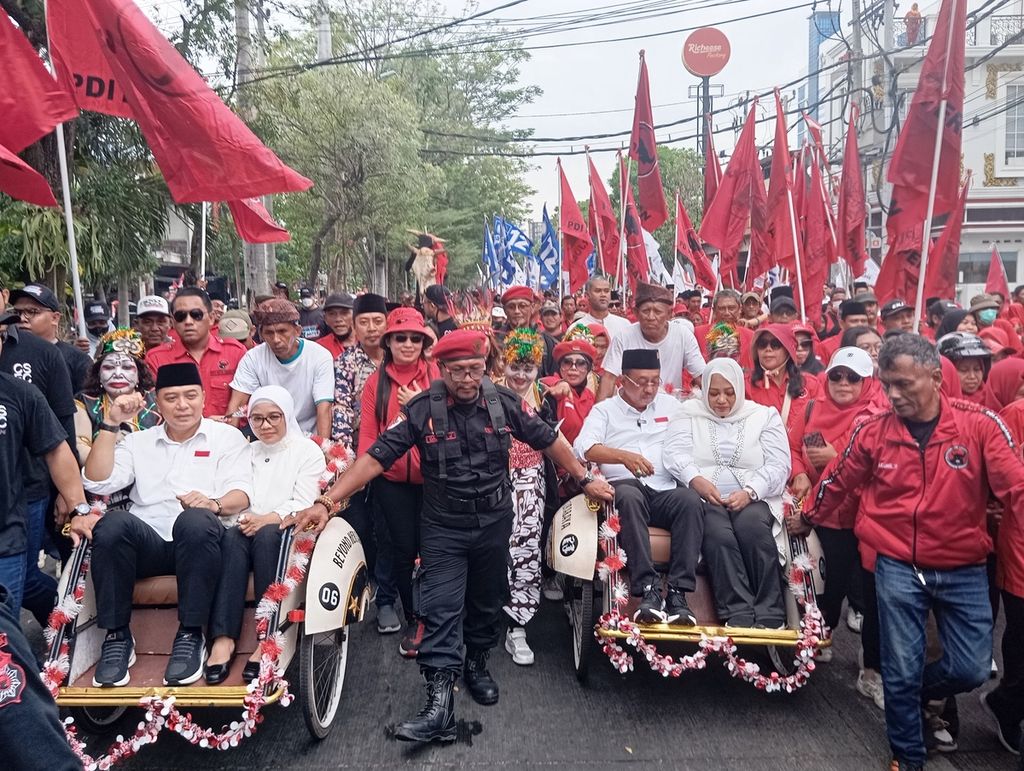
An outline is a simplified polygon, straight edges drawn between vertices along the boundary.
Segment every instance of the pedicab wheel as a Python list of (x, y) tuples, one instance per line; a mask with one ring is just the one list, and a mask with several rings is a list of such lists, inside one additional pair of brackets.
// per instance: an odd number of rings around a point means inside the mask
[(127, 711), (128, 707), (124, 706), (94, 706), (90, 707), (77, 707), (70, 710), (76, 726), (88, 733), (100, 735), (110, 733)]
[(321, 740), (327, 737), (331, 730), (337, 714), (344, 685), (348, 656), (349, 628), (347, 624), (340, 629), (314, 634), (302, 634), (299, 655), (301, 701), (303, 716), (310, 734), (315, 738)]
[(573, 658), (576, 677), (581, 684), (585, 684), (587, 680), (591, 661), (596, 643), (593, 635), (595, 623), (594, 596), (593, 581), (585, 581), (573, 578), (570, 585), (570, 620), (572, 632)]
[(794, 673), (795, 669), (794, 664), (794, 649), (790, 647), (783, 647), (771, 645), (763, 647), (765, 652), (773, 670), (781, 676), (788, 676)]

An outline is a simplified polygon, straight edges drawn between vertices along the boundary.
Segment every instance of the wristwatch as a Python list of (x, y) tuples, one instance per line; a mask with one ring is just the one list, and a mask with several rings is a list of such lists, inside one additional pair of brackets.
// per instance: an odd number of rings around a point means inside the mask
[(114, 433), (120, 433), (120, 427), (116, 425), (109, 424), (105, 422), (100, 422), (98, 426), (98, 430), (103, 431)]
[(72, 516), (80, 516), (89, 515), (92, 511), (91, 505), (85, 502), (82, 502), (73, 507), (72, 512)]
[(747, 485), (742, 488), (743, 491), (747, 493), (750, 498), (752, 502), (756, 502), (760, 499), (756, 492), (751, 486)]
[(581, 487), (585, 487), (590, 484), (596, 481), (595, 477), (591, 471), (587, 470), (584, 476), (579, 479), (578, 482)]

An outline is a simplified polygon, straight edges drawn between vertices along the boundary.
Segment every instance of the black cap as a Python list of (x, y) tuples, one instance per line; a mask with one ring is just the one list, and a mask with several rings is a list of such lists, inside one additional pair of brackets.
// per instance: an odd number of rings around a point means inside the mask
[(86, 322), (99, 319), (108, 320), (109, 316), (106, 306), (103, 303), (93, 302), (85, 305), (84, 318)]
[(327, 310), (333, 308), (352, 309), (354, 302), (354, 298), (350, 295), (346, 293), (336, 293), (328, 296), (323, 305), (323, 310)]
[(51, 311), (59, 311), (59, 304), (55, 295), (49, 288), (44, 285), (34, 283), (30, 283), (22, 289), (15, 290), (10, 293), (10, 302), (13, 303), (22, 298), (27, 298), (45, 307)]
[(158, 390), (169, 387), (198, 385), (203, 386), (199, 370), (195, 363), (191, 362), (182, 363), (171, 363), (162, 365), (157, 372), (155, 388)]
[(796, 305), (792, 298), (785, 296), (780, 296), (773, 300), (770, 307), (770, 313), (775, 314), (787, 310), (796, 313), (797, 309)]
[(612, 289), (610, 293), (610, 300), (620, 301), (622, 300), (622, 296), (620, 291)]
[(434, 304), (440, 307), (447, 307), (448, 300), (451, 296), (450, 291), (442, 285), (438, 284), (434, 284), (427, 287), (424, 293), (425, 298)]
[(353, 317), (368, 313), (377, 313), (388, 314), (387, 302), (385, 298), (378, 294), (366, 293), (355, 298), (353, 306)]
[(5, 326), (11, 324), (17, 324), (20, 320), (20, 314), (12, 308), (6, 310), (0, 311), (0, 326)]
[(302, 287), (299, 292), (300, 298), (308, 298), (313, 296), (313, 293), (311, 289), (307, 287)]
[(779, 298), (786, 297), (792, 300), (794, 297), (793, 287), (788, 285), (779, 285), (772, 287), (770, 293), (770, 298), (772, 303)]
[(889, 301), (883, 305), (880, 311), (880, 316), (883, 319), (907, 309), (913, 309), (913, 307), (900, 298), (896, 298)]
[(845, 300), (840, 303), (838, 311), (840, 319), (844, 319), (850, 316), (857, 315), (866, 315), (867, 311), (863, 303), (855, 299), (850, 300)]
[(629, 349), (622, 352), (622, 371), (638, 369), (651, 370), (660, 370), (660, 359), (658, 349)]
[(283, 289), (287, 291), (289, 288), (287, 283), (282, 281), (279, 281), (274, 284), (275, 288), (279, 289)]

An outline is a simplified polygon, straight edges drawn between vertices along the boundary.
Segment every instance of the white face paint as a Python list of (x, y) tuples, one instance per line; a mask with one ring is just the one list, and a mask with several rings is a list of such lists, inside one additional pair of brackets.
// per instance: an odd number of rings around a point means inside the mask
[(136, 388), (139, 380), (138, 368), (135, 361), (130, 355), (115, 352), (106, 355), (100, 364), (99, 375), (100, 383), (105, 391), (112, 396), (133, 392)]

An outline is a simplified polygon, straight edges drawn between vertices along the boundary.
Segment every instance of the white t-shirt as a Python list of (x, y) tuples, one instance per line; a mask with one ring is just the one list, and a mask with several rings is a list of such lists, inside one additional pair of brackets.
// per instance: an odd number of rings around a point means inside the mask
[(704, 371), (706, 364), (694, 334), (682, 325), (669, 322), (667, 335), (659, 343), (651, 343), (644, 338), (639, 323), (632, 323), (624, 333), (613, 338), (603, 363), (606, 372), (616, 376), (622, 374), (621, 365), (623, 351), (633, 349), (653, 349), (659, 351), (662, 381), (678, 389), (682, 387), (682, 373), (685, 368), (694, 378), (700, 376)]
[(281, 362), (264, 342), (247, 351), (239, 362), (230, 386), (235, 390), (250, 395), (260, 386), (279, 385), (286, 389), (294, 399), (296, 420), (304, 432), (313, 432), (316, 427), (316, 405), (321, 402), (333, 403), (335, 384), (333, 358), (327, 349), (310, 341), (300, 339), (298, 352), (289, 360)]
[(623, 333), (631, 326), (631, 322), (626, 318), (609, 313), (604, 319), (598, 319), (590, 314), (586, 314), (570, 324), (570, 328), (577, 325), (588, 325), (594, 323), (603, 325), (608, 331), (609, 335), (612, 340)]

